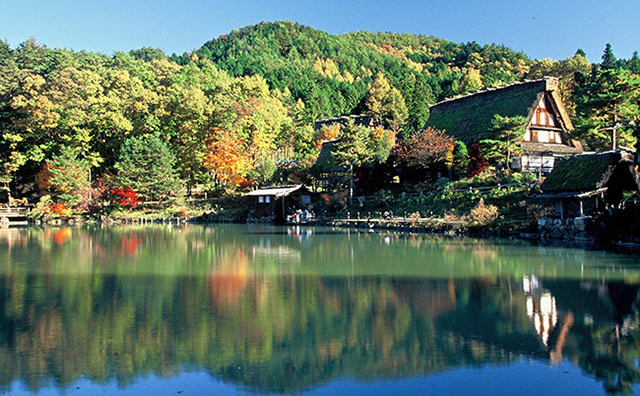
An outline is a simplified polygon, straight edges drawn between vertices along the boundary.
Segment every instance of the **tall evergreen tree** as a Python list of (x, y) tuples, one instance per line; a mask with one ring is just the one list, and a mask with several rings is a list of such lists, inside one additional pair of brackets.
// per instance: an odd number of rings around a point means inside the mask
[(577, 121), (578, 131), (581, 136), (592, 149), (603, 150), (622, 145), (630, 146), (634, 144), (634, 140), (630, 130), (623, 125), (636, 118), (639, 112), (640, 92), (640, 77), (624, 69), (613, 68), (600, 71), (594, 70), (589, 78), (581, 84), (577, 91), (576, 99), (577, 109)]
[(170, 197), (178, 195), (182, 187), (175, 168), (176, 159), (174, 155), (160, 138), (154, 135), (146, 137), (133, 137), (128, 139), (123, 143), (118, 161), (115, 165), (117, 173), (117, 182), (122, 187), (133, 189), (140, 197), (146, 200), (165, 200)]
[(603, 54), (602, 57), (601, 67), (604, 69), (611, 69), (616, 67), (617, 65), (617, 60), (613, 53), (611, 44), (607, 43)]

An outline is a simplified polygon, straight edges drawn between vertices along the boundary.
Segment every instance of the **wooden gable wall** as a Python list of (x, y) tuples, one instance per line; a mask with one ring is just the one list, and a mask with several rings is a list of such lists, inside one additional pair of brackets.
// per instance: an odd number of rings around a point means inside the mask
[(560, 117), (554, 105), (552, 97), (546, 93), (542, 93), (539, 98), (537, 104), (530, 114), (530, 118), (528, 127), (524, 137), (524, 142), (552, 143), (559, 144), (563, 144), (563, 130), (560, 121)]

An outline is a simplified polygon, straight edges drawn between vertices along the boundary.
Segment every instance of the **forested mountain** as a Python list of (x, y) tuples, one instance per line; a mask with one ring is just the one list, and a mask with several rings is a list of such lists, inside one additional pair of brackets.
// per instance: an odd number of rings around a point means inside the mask
[[(137, 202), (131, 190), (131, 175), (166, 175), (167, 180), (158, 181), (156, 176), (135, 182), (138, 196), (167, 199), (171, 194), (182, 195), (177, 186), (203, 185), (206, 190), (229, 190), (241, 185), (273, 183), (277, 160), (297, 159), (296, 179), (279, 176), (282, 181), (300, 182), (312, 177), (311, 168), (323, 140), (353, 132), (352, 140), (366, 143), (358, 153), (345, 153), (367, 166), (385, 160), (392, 142), (420, 133), (428, 117), (429, 105), (445, 98), (520, 80), (550, 75), (560, 77), (562, 96), (577, 126), (577, 135), (589, 149), (600, 150), (610, 147), (611, 128), (615, 125), (619, 143), (631, 147), (635, 144), (634, 130), (639, 128), (640, 62), (636, 52), (629, 60), (617, 59), (608, 45), (601, 64), (590, 64), (581, 50), (564, 61), (532, 60), (523, 54), (498, 45), (460, 44), (432, 37), (407, 34), (356, 32), (336, 36), (290, 22), (273, 22), (249, 26), (214, 39), (193, 52), (167, 57), (161, 50), (146, 48), (108, 55), (49, 48), (32, 38), (14, 48), (0, 41), (0, 181), (4, 189), (18, 196), (36, 197), (43, 194), (70, 207), (85, 208), (102, 193), (115, 190), (127, 195), (118, 202)], [(315, 119), (365, 112), (371, 114), (377, 127), (375, 131), (365, 132), (352, 128), (334, 131), (313, 130)], [(162, 184), (165, 192), (158, 196), (157, 185)]]
[[(372, 82), (378, 72), (383, 72), (391, 84), (401, 92), (408, 109), (407, 129), (415, 132), (423, 126), (428, 116), (428, 105), (447, 97), (512, 82), (526, 76), (532, 62), (524, 54), (496, 45), (481, 46), (476, 43), (458, 44), (428, 36), (404, 34), (357, 32), (340, 35), (334, 35), (290, 22), (263, 23), (238, 30), (208, 42), (194, 52), (198, 57), (208, 59), (233, 76), (262, 75), (272, 87), (282, 90), (288, 88), (294, 97), (302, 99), (306, 105), (309, 120), (366, 111), (365, 100)], [(172, 57), (177, 63), (186, 64), (192, 59), (192, 52)]]

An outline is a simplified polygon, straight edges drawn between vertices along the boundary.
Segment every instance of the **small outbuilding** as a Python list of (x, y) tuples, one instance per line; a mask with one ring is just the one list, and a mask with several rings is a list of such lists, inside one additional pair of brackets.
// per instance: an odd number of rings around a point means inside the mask
[(292, 214), (296, 209), (311, 209), (313, 194), (306, 186), (302, 185), (267, 187), (249, 192), (244, 195), (250, 200), (250, 205), (249, 214), (251, 218), (258, 219), (268, 219), (277, 223), (284, 223), (288, 215)]
[(604, 152), (574, 155), (558, 160), (555, 167), (541, 185), (542, 194), (538, 197), (553, 201), (554, 207), (554, 217), (563, 219), (595, 215), (609, 208), (619, 207), (623, 200), (623, 192), (628, 191), (640, 191), (640, 183), (635, 167), (633, 154), (624, 150), (617, 150)]

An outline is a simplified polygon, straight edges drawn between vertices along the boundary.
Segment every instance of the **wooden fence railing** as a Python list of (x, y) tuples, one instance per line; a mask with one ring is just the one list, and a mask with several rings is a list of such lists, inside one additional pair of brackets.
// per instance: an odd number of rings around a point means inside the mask
[(26, 207), (3, 207), (5, 208), (0, 208), (0, 215), (25, 215), (30, 212), (30, 208)]

